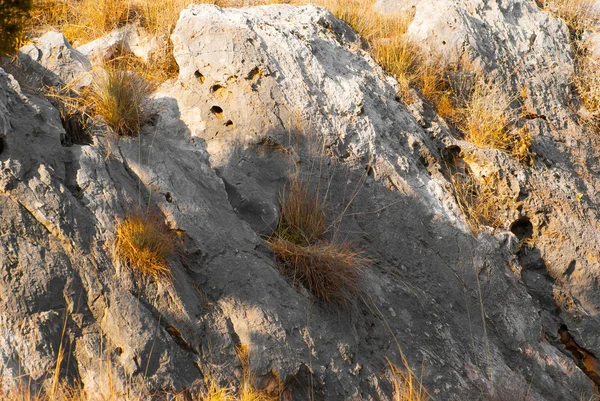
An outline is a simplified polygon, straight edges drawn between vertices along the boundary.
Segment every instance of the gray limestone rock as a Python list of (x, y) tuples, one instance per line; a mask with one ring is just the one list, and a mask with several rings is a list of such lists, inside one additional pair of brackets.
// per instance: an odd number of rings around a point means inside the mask
[[(583, 218), (595, 219), (594, 194), (578, 207), (565, 185), (594, 185), (577, 176), (572, 146), (555, 140), (565, 133), (542, 125), (539, 145), (550, 166), (528, 171), (500, 152), (479, 150), (447, 135), (442, 141), (418, 122), (429, 119), (397, 100), (397, 84), (362, 50), (356, 33), (323, 8), (281, 5), (227, 10), (211, 5), (191, 5), (182, 13), (171, 39), (181, 75), (158, 89), (145, 106), (154, 116), (138, 137), (118, 140), (98, 124), (93, 145), (60, 146), (62, 130), (57, 111), (46, 101), (23, 91), (12, 77), (0, 69), (0, 371), (6, 386), (17, 380), (41, 386), (47, 384), (61, 348), (67, 353), (62, 373), (83, 382), (86, 389), (99, 394), (127, 387), (143, 394), (197, 389), (202, 383), (202, 370), (210, 365), (219, 379), (232, 379), (240, 367), (235, 347), (247, 344), (258, 383), (278, 377), (295, 400), (321, 400), (389, 400), (393, 389), (385, 376), (388, 360), (400, 364), (403, 355), (421, 376), (430, 393), (438, 400), (476, 400), (489, 395), (505, 397), (508, 390), (526, 393), (531, 400), (571, 400), (594, 387), (558, 339), (559, 326), (565, 322), (580, 345), (594, 350), (595, 317), (554, 305), (554, 289), (581, 289), (575, 308), (587, 308), (594, 298), (591, 262), (581, 259), (584, 244), (596, 248), (595, 223), (582, 230)], [(328, 217), (339, 237), (351, 240), (373, 260), (362, 275), (363, 291), (349, 306), (337, 309), (324, 304), (281, 274), (263, 239), (277, 224), (279, 194), (292, 173), (304, 176), (328, 199)], [(526, 187), (530, 195), (521, 224), (506, 232), (471, 234), (452, 194), (442, 163), (449, 144), (488, 158), (509, 177), (509, 188)], [(174, 279), (169, 283), (142, 279), (114, 259), (115, 223), (127, 213), (141, 207), (152, 207), (181, 238), (180, 252), (169, 260)], [(528, 2), (518, 2), (529, 24), (550, 24), (547, 47), (567, 53), (555, 57), (568, 67), (571, 60), (566, 32), (557, 20), (535, 14)], [(564, 86), (539, 95), (539, 110), (560, 106)], [(529, 230), (541, 239), (529, 253), (519, 251), (518, 238)], [(549, 242), (551, 228), (568, 230), (568, 240)], [(479, 18), (495, 21), (514, 0)], [(560, 270), (562, 263), (577, 255), (577, 261), (566, 278)], [(522, 56), (519, 42), (505, 57)], [(553, 85), (538, 77), (540, 90)], [(554, 210), (542, 191), (553, 194)], [(495, 63), (481, 64), (504, 73)], [(552, 67), (551, 53), (542, 60)], [(566, 71), (554, 77), (562, 84)]]

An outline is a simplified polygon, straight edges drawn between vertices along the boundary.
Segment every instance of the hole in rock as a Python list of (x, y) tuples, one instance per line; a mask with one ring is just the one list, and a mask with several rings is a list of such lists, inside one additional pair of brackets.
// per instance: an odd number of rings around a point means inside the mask
[(253, 80), (260, 77), (262, 74), (262, 69), (261, 71), (260, 67), (254, 67), (248, 74), (247, 79), (249, 80)]
[(172, 197), (170, 193), (168, 191), (165, 195), (165, 198), (167, 202), (172, 203)]
[(532, 238), (533, 234), (533, 227), (528, 217), (523, 216), (511, 224), (510, 229), (513, 234), (521, 241), (527, 239)]
[(222, 85), (216, 84), (211, 87), (211, 92), (213, 93), (217, 93), (225, 89)]
[(3, 152), (5, 147), (4, 142), (4, 140), (1, 136), (0, 139), (0, 156)]
[(224, 124), (227, 127), (232, 127), (234, 125), (233, 121), (229, 120)]
[(199, 71), (195, 71), (194, 76), (202, 83), (206, 82), (205, 81), (205, 78)]
[(218, 117), (222, 117), (223, 113), (223, 109), (220, 107), (215, 105), (213, 106), (212, 106), (210, 110), (211, 112), (212, 113)]

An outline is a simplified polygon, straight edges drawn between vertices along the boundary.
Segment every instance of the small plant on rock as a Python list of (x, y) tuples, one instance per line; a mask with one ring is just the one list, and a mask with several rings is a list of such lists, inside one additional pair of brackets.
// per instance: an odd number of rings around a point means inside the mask
[(103, 72), (95, 79), (89, 97), (89, 102), (92, 110), (98, 115), (104, 118), (107, 125), (119, 136), (134, 136), (138, 134), (146, 117), (142, 104), (151, 91), (151, 86), (139, 76), (127, 70), (117, 63), (107, 66)]
[(171, 273), (168, 262), (168, 258), (176, 253), (177, 238), (173, 231), (169, 229), (158, 214), (147, 211), (143, 212), (135, 212), (128, 215), (117, 224), (116, 231), (115, 252), (120, 262), (128, 266), (143, 276), (149, 276), (155, 279), (170, 277)]
[(485, 82), (482, 78), (478, 78), (474, 85), (466, 105), (462, 108), (456, 118), (457, 127), (464, 133), (466, 140), (481, 148), (489, 147), (504, 151), (520, 162), (527, 165), (532, 163), (533, 155), (531, 151), (531, 136), (526, 129), (516, 129), (513, 125), (515, 116), (511, 108), (512, 99), (496, 85)]
[(325, 213), (325, 202), (321, 200), (316, 192), (311, 191), (308, 184), (295, 175), (280, 197), (281, 213), (278, 228), (267, 241), (280, 263), (282, 271), (296, 283), (303, 285), (321, 300), (336, 304), (346, 304), (352, 294), (360, 292), (360, 282), (361, 270), (368, 262), (361, 252), (349, 241), (328, 240), (329, 230), (326, 224)]
[(409, 366), (406, 360), (402, 359), (406, 368), (402, 369), (388, 360), (389, 370), (391, 374), (391, 381), (393, 389), (392, 401), (431, 401), (432, 399), (419, 378), (415, 374), (413, 370)]

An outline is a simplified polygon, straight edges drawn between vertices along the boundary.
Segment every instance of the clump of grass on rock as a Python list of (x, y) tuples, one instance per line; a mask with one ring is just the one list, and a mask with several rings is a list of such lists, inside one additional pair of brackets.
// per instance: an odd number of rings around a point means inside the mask
[(116, 231), (115, 252), (120, 262), (130, 267), (135, 272), (142, 276), (157, 279), (167, 278), (172, 275), (169, 267), (168, 258), (176, 253), (177, 246), (177, 236), (165, 223), (163, 219), (156, 213), (145, 211), (129, 213), (125, 218), (117, 224)]
[(107, 65), (94, 81), (89, 97), (90, 106), (95, 113), (103, 118), (108, 126), (119, 136), (134, 136), (138, 134), (146, 117), (143, 108), (143, 102), (151, 92), (151, 86), (142, 78), (134, 73), (128, 71), (119, 64)]
[(352, 295), (360, 292), (361, 271), (368, 263), (362, 252), (356, 249), (352, 242), (327, 238), (331, 234), (325, 218), (325, 203), (316, 192), (311, 190), (309, 185), (295, 174), (280, 197), (281, 214), (278, 228), (267, 241), (280, 263), (282, 271), (296, 283), (303, 285), (321, 300), (335, 304), (346, 304)]
[(514, 127), (515, 114), (511, 107), (512, 99), (497, 86), (486, 82), (481, 77), (476, 80), (466, 105), (460, 110), (456, 122), (459, 128), (464, 134), (466, 140), (481, 148), (489, 147), (504, 151), (523, 164), (530, 165), (534, 156), (531, 152), (531, 136), (526, 129), (518, 129)]
[(403, 358), (403, 362), (405, 366), (405, 370), (403, 370), (388, 360), (389, 369), (391, 374), (391, 381), (393, 389), (392, 401), (432, 401), (431, 397), (420, 380), (409, 366), (407, 361)]

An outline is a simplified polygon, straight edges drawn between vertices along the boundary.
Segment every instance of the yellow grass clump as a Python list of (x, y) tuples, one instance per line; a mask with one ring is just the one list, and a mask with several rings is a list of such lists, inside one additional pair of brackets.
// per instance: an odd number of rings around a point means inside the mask
[(128, 266), (141, 275), (157, 279), (171, 277), (171, 272), (169, 267), (168, 258), (176, 253), (177, 245), (177, 237), (166, 225), (162, 219), (156, 214), (147, 211), (131, 213), (117, 224), (116, 230), (115, 253), (120, 262)]
[(309, 185), (295, 174), (281, 196), (280, 202), (281, 210), (280, 221), (277, 229), (267, 241), (280, 263), (282, 271), (296, 283), (303, 285), (321, 300), (336, 304), (345, 304), (353, 294), (360, 292), (360, 282), (361, 270), (368, 262), (361, 252), (349, 241), (328, 240), (329, 229), (326, 225), (325, 216), (325, 202), (319, 199), (318, 194), (310, 190)]
[(451, 178), (451, 182), (453, 187), (455, 198), (461, 210), (468, 220), (469, 227), (473, 233), (479, 232), (482, 226), (486, 226), (498, 228), (504, 224), (499, 212), (501, 208), (505, 206), (505, 199), (497, 193), (496, 179), (493, 177), (479, 180), (471, 174), (466, 172), (456, 172)]
[(586, 114), (581, 114), (585, 121), (589, 122), (596, 127), (600, 127), (600, 60), (585, 54), (581, 54), (578, 58), (577, 70), (573, 80), (580, 99), (586, 110)]
[(28, 13), (32, 6), (32, 0), (0, 0), (0, 56), (14, 53), (18, 48), (23, 40), (23, 28), (27, 19)]
[(134, 136), (138, 134), (146, 118), (142, 105), (144, 101), (151, 91), (151, 86), (143, 79), (135, 73), (128, 71), (118, 64), (107, 65), (103, 72), (99, 74), (93, 82), (92, 89), (88, 96), (90, 107), (96, 114), (104, 118), (107, 125), (119, 136)]
[(595, 9), (596, 0), (546, 0), (541, 2), (543, 7), (565, 21), (574, 34), (579, 35), (583, 30), (591, 28), (599, 19), (599, 14)]
[(412, 14), (408, 12), (391, 14), (380, 13), (373, 8), (374, 1), (352, 0), (347, 1), (335, 0), (321, 0), (316, 3), (330, 9), (335, 16), (349, 25), (369, 43), (371, 53), (373, 57), (386, 71), (397, 79), (400, 87), (400, 94), (405, 102), (411, 103), (413, 99), (409, 89), (417, 88), (423, 97), (429, 101), (446, 116), (452, 114), (452, 105), (448, 82), (444, 75), (445, 71), (443, 64), (426, 58), (418, 45), (412, 41), (406, 33), (413, 18)]
[(509, 154), (522, 163), (527, 165), (531, 164), (533, 156), (530, 150), (531, 146), (531, 136), (526, 129), (516, 129), (513, 125), (515, 114), (511, 107), (512, 99), (496, 85), (485, 82), (482, 78), (478, 78), (474, 85), (467, 103), (459, 112), (459, 117), (455, 119), (459, 128), (464, 134), (466, 140), (481, 148), (489, 147), (501, 150)]
[(405, 370), (400, 369), (399, 367), (388, 360), (389, 369), (391, 374), (391, 381), (393, 389), (392, 401), (431, 401), (432, 399), (420, 380), (416, 376), (413, 370), (409, 367), (407, 362), (404, 360)]

